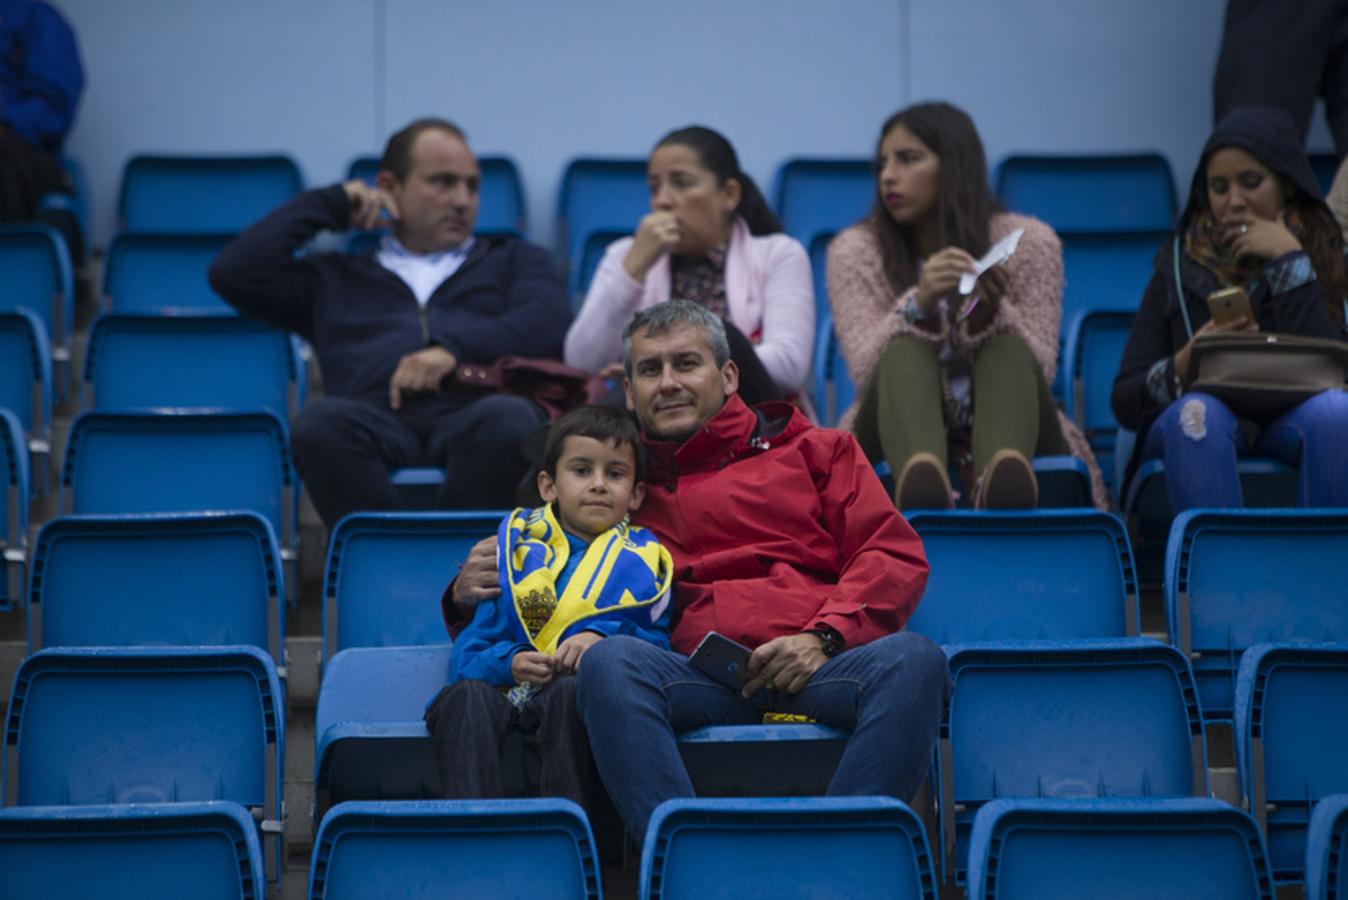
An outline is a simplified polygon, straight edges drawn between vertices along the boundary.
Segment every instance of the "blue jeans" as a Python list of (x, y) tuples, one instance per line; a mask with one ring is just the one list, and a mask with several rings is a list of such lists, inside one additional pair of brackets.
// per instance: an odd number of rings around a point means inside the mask
[(827, 792), (831, 795), (887, 795), (909, 802), (926, 775), (951, 682), (945, 656), (932, 642), (914, 632), (900, 632), (843, 652), (816, 671), (802, 691), (793, 696), (763, 691), (748, 701), (690, 667), (687, 657), (622, 634), (600, 641), (586, 653), (577, 674), (579, 708), (603, 782), (632, 835), (642, 840), (651, 814), (664, 800), (695, 795), (677, 747), (676, 734), (703, 726), (759, 723), (765, 710), (806, 715), (826, 725), (852, 732)]
[(1222, 401), (1201, 392), (1188, 393), (1172, 403), (1148, 429), (1140, 459), (1163, 459), (1171, 507), (1176, 513), (1196, 507), (1225, 508), (1243, 506), (1237, 466), (1237, 458), (1248, 455), (1269, 456), (1299, 469), (1297, 493), (1298, 506), (1323, 507), (1348, 507), (1348, 390), (1328, 390), (1306, 400), (1270, 423), (1253, 445), (1229, 408)]

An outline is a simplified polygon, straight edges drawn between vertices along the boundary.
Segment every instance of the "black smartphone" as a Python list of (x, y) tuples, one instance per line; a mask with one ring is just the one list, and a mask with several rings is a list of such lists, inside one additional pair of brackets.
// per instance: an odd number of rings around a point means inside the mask
[(689, 658), (691, 666), (716, 682), (736, 691), (741, 690), (747, 680), (747, 666), (752, 650), (715, 632), (709, 632), (699, 644)]

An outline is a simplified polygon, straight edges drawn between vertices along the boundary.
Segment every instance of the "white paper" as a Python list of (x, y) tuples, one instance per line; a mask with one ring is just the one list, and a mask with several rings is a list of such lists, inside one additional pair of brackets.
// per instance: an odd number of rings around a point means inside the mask
[(992, 246), (984, 256), (975, 263), (975, 272), (965, 272), (961, 277), (959, 284), (959, 294), (964, 295), (972, 294), (977, 278), (989, 269), (1003, 262), (1013, 254), (1025, 229), (1016, 229)]

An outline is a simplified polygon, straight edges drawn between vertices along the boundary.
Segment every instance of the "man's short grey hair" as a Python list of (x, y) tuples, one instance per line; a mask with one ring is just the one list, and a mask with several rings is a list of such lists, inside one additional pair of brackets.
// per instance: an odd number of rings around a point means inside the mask
[(632, 374), (631, 345), (632, 335), (641, 331), (656, 337), (682, 325), (692, 325), (702, 329), (717, 368), (721, 368), (731, 357), (723, 321), (705, 307), (687, 300), (675, 299), (638, 311), (622, 333), (622, 355), (625, 374), (630, 378)]

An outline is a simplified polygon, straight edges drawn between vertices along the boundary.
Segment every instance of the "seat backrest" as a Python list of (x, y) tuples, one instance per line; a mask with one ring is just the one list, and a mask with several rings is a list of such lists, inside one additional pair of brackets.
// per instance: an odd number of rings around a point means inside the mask
[(1296, 641), (1348, 641), (1348, 592), (1344, 587), (1343, 561), (1348, 558), (1348, 513), (1307, 510), (1195, 510), (1179, 515), (1172, 525), (1166, 554), (1165, 595), (1170, 638), (1181, 650), (1192, 655), (1206, 719), (1223, 719), (1231, 716), (1233, 684), (1242, 651), (1256, 643)]
[(1276, 894), (1262, 840), (1254, 821), (1245, 813), (1221, 801), (1209, 799), (1106, 799), (1080, 800), (996, 800), (980, 809), (971, 838), (969, 900), (1042, 900), (1048, 898), (1112, 896), (1123, 885), (1127, 896), (1167, 900), (1190, 900), (1197, 897), (1220, 897), (1226, 900), (1273, 900)]
[(560, 799), (537, 800), (352, 802), (336, 805), (323, 819), (314, 842), (308, 897), (312, 900), (373, 900), (391, 897), (419, 900), (457, 896), (547, 897), (562, 900), (594, 900), (600, 896), (599, 873), (592, 832), (582, 809), (569, 801)]
[(356, 647), (440, 644), (447, 639), (438, 601), (473, 545), (483, 538), (494, 536), (505, 511), (466, 511), (454, 512), (358, 513), (346, 517), (335, 526), (330, 538), (324, 589), (324, 661), (339, 650)]
[(583, 303), (595, 274), (610, 244), (632, 233), (630, 229), (625, 231), (617, 230), (601, 230), (593, 231), (586, 237), (581, 253), (576, 284), (577, 290), (572, 294), (574, 311), (578, 312)]
[(4, 872), (6, 900), (50, 900), (54, 898), (99, 897), (111, 900), (179, 896), (202, 900), (260, 900), (264, 895), (264, 873), (256, 826), (244, 808), (229, 802), (202, 802), (170, 806), (110, 805), (0, 809), (0, 872)]
[(0, 409), (7, 409), (14, 414), (28, 437), (45, 441), (49, 436), (52, 419), (53, 385), (51, 352), (45, 327), (35, 313), (25, 309), (0, 313)]
[(962, 881), (968, 831), (978, 807), (998, 798), (1123, 796), (1178, 797), (1206, 794), (1204, 734), (1191, 674), (1186, 659), (1172, 647), (1145, 639), (1113, 641), (1074, 641), (947, 646), (954, 688), (941, 731), (939, 774), (944, 863)]
[(89, 646), (250, 644), (269, 652), (279, 667), (284, 661), (283, 575), (275, 535), (270, 525), (254, 512), (221, 514), (60, 517), (45, 523), (34, 546), (27, 612), (30, 652), (49, 646)]
[(861, 220), (874, 204), (877, 194), (875, 173), (872, 160), (864, 158), (797, 158), (784, 161), (776, 172), (773, 195), (776, 211), (785, 232), (809, 248), (820, 235), (832, 235)]
[(143, 156), (132, 157), (123, 171), (120, 202), (122, 228), (130, 230), (183, 233), (234, 233), (252, 224), (303, 188), (298, 166), (289, 156)]
[(4, 272), (4, 284), (0, 292), (0, 313), (22, 308), (30, 310), (40, 318), (54, 346), (67, 347), (74, 320), (74, 278), (68, 250), (63, 239), (55, 229), (44, 225), (27, 224), (23, 225), (0, 225), (0, 272)]
[(22, 429), (17, 417), (9, 411), (0, 407), (0, 610), (8, 610), (22, 597), (25, 571), (30, 495), (30, 474), (28, 452)]
[(72, 424), (62, 474), (64, 512), (76, 514), (108, 514), (250, 510), (263, 516), (275, 530), (283, 547), (289, 545), (293, 531), (292, 489), (295, 481), (289, 457), (287, 431), (282, 421), (270, 412), (238, 413), (115, 413), (93, 412), (80, 415)]
[(123, 411), (174, 408), (209, 408), (244, 412), (263, 408), (288, 419), (297, 407), (300, 361), (290, 336), (253, 320), (230, 315), (107, 314), (99, 318), (90, 331), (84, 370), (86, 408)]
[(1170, 237), (1170, 231), (1145, 230), (1130, 232), (1066, 232), (1059, 235), (1062, 242), (1065, 285), (1063, 296), (1062, 322), (1067, 325), (1080, 311), (1117, 310), (1136, 311), (1154, 270), (1153, 263), (1158, 251)]
[(1096, 511), (1043, 510), (1028, 512), (914, 512), (907, 517), (922, 539), (931, 570), (926, 590), (907, 626), (941, 644), (1001, 640), (1034, 640), (1124, 637), (1139, 634), (1136, 576), (1126, 528), (1118, 516)]
[(1328, 195), (1332, 186), (1334, 178), (1337, 173), (1341, 160), (1335, 152), (1316, 152), (1307, 154), (1311, 165), (1323, 194)]
[(111, 241), (105, 260), (103, 292), (106, 306), (115, 312), (159, 312), (171, 309), (195, 309), (227, 313), (234, 310), (210, 288), (207, 275), (210, 265), (230, 238), (229, 234), (163, 234), (122, 232)]
[[(527, 212), (522, 181), (514, 160), (507, 156), (483, 156), (478, 158), (481, 177), (479, 196), (479, 208), (475, 228), (476, 232), (509, 232), (523, 235), (527, 229)], [(361, 179), (372, 186), (380, 169), (380, 157), (362, 156), (352, 160), (348, 167), (347, 179)]]
[(855, 389), (833, 327), (831, 313), (826, 311), (817, 324), (814, 353), (812, 363), (812, 397), (820, 423), (829, 427), (835, 426), (840, 417), (851, 405), (855, 397)]
[(647, 183), (647, 161), (639, 158), (577, 158), (568, 163), (561, 183), (558, 208), (559, 248), (567, 261), (569, 286), (573, 295), (578, 293), (583, 250), (589, 235), (598, 230), (632, 235), (643, 216), (650, 211), (650, 198)]
[(1253, 645), (1243, 656), (1238, 675), (1234, 732), (1240, 776), (1246, 805), (1265, 830), (1275, 876), (1279, 881), (1301, 880), (1306, 857), (1306, 833), (1316, 801), (1332, 795), (1348, 793), (1348, 767), (1343, 766), (1343, 748), (1348, 746), (1348, 643), (1318, 644), (1268, 644)]
[[(661, 804), (653, 813), (643, 846), (640, 878), (641, 896), (654, 900), (689, 897), (882, 897), (923, 899), (936, 897), (932, 862), (922, 824), (913, 811), (898, 800), (880, 797), (734, 798), (675, 799)], [(826, 864), (814, 865), (802, 862), (809, 859), (828, 860)]]
[(1168, 161), (1158, 154), (1096, 156), (1057, 156), (1015, 155), (1007, 157), (997, 168), (996, 192), (1007, 209), (1041, 218), (1058, 232), (1168, 230), (1173, 226), (1176, 204), (1174, 180)]
[(5, 776), (7, 805), (46, 805), (231, 800), (279, 819), (276, 796), (284, 734), (283, 699), (271, 658), (251, 647), (141, 648), (55, 648), (41, 651), (25, 659), (16, 675), (9, 709)]
[(1348, 883), (1348, 794), (1337, 794), (1324, 798), (1316, 804), (1308, 829), (1304, 897), (1308, 900), (1337, 900)]
[(1112, 388), (1135, 315), (1131, 312), (1096, 309), (1079, 313), (1068, 325), (1064, 363), (1072, 384), (1064, 394), (1064, 411), (1084, 429), (1096, 453), (1111, 452), (1115, 444), (1118, 427), (1111, 405)]

